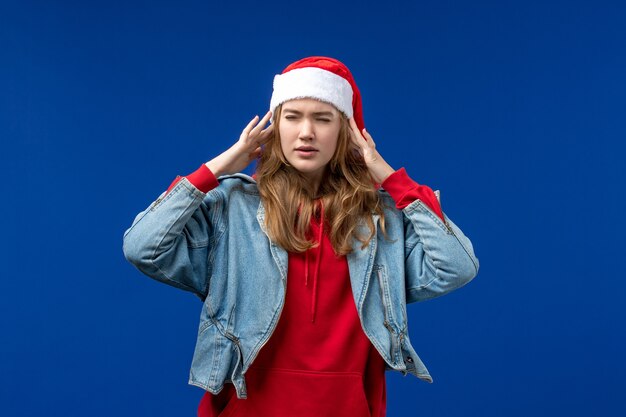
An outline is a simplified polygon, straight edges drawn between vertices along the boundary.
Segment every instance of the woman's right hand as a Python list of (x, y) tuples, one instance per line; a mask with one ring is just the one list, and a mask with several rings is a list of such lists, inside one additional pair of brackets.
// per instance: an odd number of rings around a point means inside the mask
[(268, 128), (262, 129), (270, 119), (272, 113), (269, 110), (264, 117), (259, 122), (259, 116), (255, 116), (248, 124), (242, 132), (238, 141), (227, 150), (215, 158), (205, 164), (217, 178), (222, 175), (237, 173), (241, 171), (247, 167), (250, 163), (260, 155), (261, 151), (261, 145), (265, 144), (272, 136), (274, 126), (272, 123)]

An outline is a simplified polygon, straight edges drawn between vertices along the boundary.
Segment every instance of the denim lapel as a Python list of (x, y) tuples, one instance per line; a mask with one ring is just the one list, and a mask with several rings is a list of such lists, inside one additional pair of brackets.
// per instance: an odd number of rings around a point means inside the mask
[[(367, 291), (377, 249), (378, 227), (379, 215), (375, 214), (371, 217), (374, 223), (375, 231), (374, 235), (366, 248), (361, 249), (362, 243), (356, 239), (353, 240), (353, 252), (347, 255), (347, 259), (349, 268), (352, 290), (356, 306), (360, 316), (361, 314), (362, 304)], [(361, 220), (358, 227), (358, 232), (362, 236), (368, 236), (370, 231), (365, 221)]]
[(285, 250), (270, 239), (266, 229), (265, 222), (265, 209), (261, 200), (257, 211), (257, 220), (259, 224), (261, 229), (267, 237), (270, 244), (270, 251), (275, 262), (281, 274), (281, 278), (286, 282), (287, 276), (288, 254), (286, 250)]

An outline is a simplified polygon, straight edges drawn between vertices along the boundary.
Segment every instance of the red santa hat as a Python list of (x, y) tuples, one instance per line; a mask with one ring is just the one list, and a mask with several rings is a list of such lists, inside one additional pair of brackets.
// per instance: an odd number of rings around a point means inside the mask
[(349, 118), (353, 116), (360, 131), (364, 128), (361, 97), (360, 93), (348, 68), (338, 60), (329, 57), (313, 56), (296, 61), (285, 68), (282, 73), (275, 75), (273, 85), (273, 92), (270, 103), (270, 109), (273, 114), (277, 106), (289, 100), (301, 98), (313, 98), (333, 105)]

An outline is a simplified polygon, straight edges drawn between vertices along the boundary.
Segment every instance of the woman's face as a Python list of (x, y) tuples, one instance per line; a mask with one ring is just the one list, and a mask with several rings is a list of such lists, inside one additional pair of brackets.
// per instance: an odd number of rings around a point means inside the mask
[(332, 158), (335, 152), (341, 125), (342, 114), (332, 105), (312, 99), (295, 99), (283, 103), (280, 118), (279, 132), (282, 151), (289, 164), (315, 182), (320, 181), (326, 166)]

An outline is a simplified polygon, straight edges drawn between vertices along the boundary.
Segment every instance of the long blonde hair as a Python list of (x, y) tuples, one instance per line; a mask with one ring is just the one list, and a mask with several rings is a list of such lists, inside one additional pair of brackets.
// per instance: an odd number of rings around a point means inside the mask
[[(385, 224), (382, 203), (362, 156), (352, 149), (350, 138), (350, 127), (347, 119), (342, 116), (337, 146), (334, 154), (328, 165), (316, 196), (304, 175), (289, 165), (282, 151), (279, 130), (282, 104), (274, 111), (274, 135), (265, 146), (257, 167), (256, 176), (261, 198), (266, 210), (265, 224), (269, 237), (287, 251), (303, 252), (317, 245), (306, 238), (306, 234), (310, 225), (311, 218), (316, 212), (316, 198), (321, 198), (323, 206), (324, 220), (329, 227), (329, 237), (336, 255), (345, 255), (352, 252), (352, 242), (353, 238), (361, 242), (363, 248), (367, 247), (375, 232), (375, 227), (371, 213), (379, 214), (381, 230), (385, 235)], [(362, 218), (371, 232), (366, 236), (361, 236), (357, 231), (357, 226)]]

